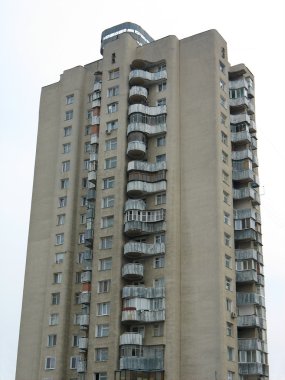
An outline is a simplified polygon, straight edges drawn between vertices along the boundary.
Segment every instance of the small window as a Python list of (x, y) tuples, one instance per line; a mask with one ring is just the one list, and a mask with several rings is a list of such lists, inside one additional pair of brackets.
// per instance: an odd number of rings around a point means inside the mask
[(58, 325), (59, 321), (59, 314), (57, 313), (52, 313), (51, 315), (50, 313), (49, 320), (49, 325), (51, 326)]
[(75, 103), (74, 102), (74, 94), (72, 94), (67, 96), (66, 97), (66, 103), (67, 105)]
[(112, 215), (104, 217), (101, 218), (101, 228), (108, 228), (113, 226), (114, 224), (114, 216)]
[(75, 369), (77, 368), (77, 364), (80, 359), (80, 357), (76, 356), (71, 356), (70, 359), (70, 369)]
[(50, 334), (52, 335), (48, 335), (47, 340), (47, 347), (52, 347), (56, 346), (57, 339), (57, 335), (55, 334)]
[(226, 51), (224, 47), (221, 47), (221, 56), (222, 58), (226, 58)]
[(63, 197), (59, 197), (58, 202), (58, 207), (61, 208), (66, 207), (67, 203), (67, 197), (65, 196)]
[(112, 157), (105, 159), (105, 169), (109, 169), (116, 168), (117, 164), (117, 157), (115, 156), (113, 157)]
[(82, 179), (82, 188), (85, 188), (83, 189), (87, 188), (88, 184), (88, 179), (89, 178), (85, 177), (83, 178)]
[(106, 129), (107, 133), (111, 133), (114, 130), (118, 129), (118, 120), (113, 120), (109, 122), (108, 121), (106, 125)]
[(232, 258), (230, 256), (226, 255), (225, 256), (225, 266), (230, 269), (232, 269)]
[(223, 182), (228, 185), (229, 183), (229, 174), (224, 171), (222, 173)]
[(229, 247), (231, 247), (231, 236), (229, 234), (225, 233), (224, 234), (224, 244)]
[(115, 196), (113, 195), (109, 195), (111, 196), (103, 197), (102, 202), (102, 208), (109, 208), (114, 207)]
[(108, 359), (108, 348), (98, 348), (96, 349), (95, 350), (95, 360), (98, 361), (107, 361)]
[(232, 279), (231, 279), (227, 277), (225, 279), (225, 286), (226, 290), (231, 291), (232, 291)]
[(72, 338), (72, 347), (78, 347), (79, 345), (79, 336), (77, 335), (73, 335)]
[(100, 324), (96, 326), (96, 337), (105, 337), (109, 336), (109, 325), (107, 324)]
[(68, 127), (64, 127), (64, 137), (70, 136), (72, 131), (72, 127), (70, 126), (66, 126)]
[(153, 327), (153, 335), (154, 337), (158, 337), (163, 336), (163, 324), (154, 324)]
[(164, 256), (160, 256), (162, 257), (158, 257), (154, 258), (153, 262), (153, 266), (155, 269), (162, 268), (163, 268), (165, 263), (165, 259)]
[(222, 130), (221, 135), (221, 139), (222, 143), (226, 145), (227, 147), (228, 143), (228, 137)]
[(77, 262), (80, 264), (82, 264), (84, 262), (85, 252), (80, 252), (79, 251), (78, 256)]
[(80, 244), (84, 244), (85, 242), (85, 237), (84, 233), (79, 233), (78, 242)]
[(59, 214), (61, 215), (57, 215), (57, 225), (64, 225), (65, 221), (65, 214)]
[(45, 369), (48, 370), (52, 370), (56, 368), (56, 358), (54, 357), (46, 357), (45, 362)]
[(155, 238), (155, 243), (158, 244), (165, 243), (165, 234), (159, 234), (161, 235), (156, 235)]
[(55, 262), (56, 264), (60, 264), (64, 262), (64, 257), (65, 253), (61, 252), (57, 253), (55, 255)]
[(80, 293), (78, 292), (77, 291), (74, 295), (74, 304), (80, 304)]
[(112, 52), (111, 61), (112, 64), (116, 63), (116, 55), (117, 54), (113, 53)]
[(230, 225), (231, 224), (230, 215), (228, 212), (224, 212), (224, 223)]
[(119, 74), (119, 69), (117, 68), (118, 69), (110, 70), (109, 73), (109, 80), (113, 80), (114, 79), (119, 78), (120, 72)]
[(232, 312), (233, 308), (233, 304), (232, 300), (227, 298), (226, 301), (226, 310), (230, 312)]
[(227, 117), (222, 113), (220, 115), (220, 121), (222, 125), (226, 126), (226, 121)]
[(105, 141), (105, 150), (108, 151), (117, 149), (117, 138), (111, 138), (113, 139), (109, 139)]
[(66, 121), (74, 119), (73, 118), (73, 110), (69, 110), (65, 112), (65, 119)]
[(65, 143), (67, 144), (63, 144), (63, 153), (66, 154), (70, 152), (71, 150), (71, 143)]
[(226, 86), (224, 81), (223, 81), (221, 78), (219, 83), (220, 85), (220, 89), (224, 91), (225, 91), (226, 87), (224, 86)]
[(228, 371), (227, 374), (227, 380), (234, 380), (234, 377), (235, 373), (231, 371)]
[(60, 188), (63, 189), (67, 189), (69, 186), (69, 179), (67, 178), (63, 179), (61, 179), (60, 182)]
[(220, 96), (220, 104), (223, 108), (227, 109), (227, 105), (226, 100), (223, 96)]
[(166, 98), (160, 98), (162, 99), (158, 99), (157, 102), (157, 106), (162, 106), (166, 105)]
[(88, 140), (88, 142), (85, 142), (84, 145), (84, 152), (86, 153), (90, 153), (91, 149), (91, 144)]
[(157, 288), (164, 287), (165, 285), (165, 281), (163, 277), (159, 278), (158, 278), (154, 280), (154, 287)]
[(162, 137), (159, 137), (156, 139), (157, 147), (164, 146), (166, 145), (166, 137), (164, 136), (160, 136)]
[(118, 85), (110, 88), (109, 87), (107, 93), (107, 97), (111, 97), (119, 95), (119, 87)]
[(83, 168), (84, 170), (88, 170), (89, 166), (90, 159), (89, 161), (89, 159), (85, 159), (83, 162)]
[(81, 283), (81, 272), (76, 272), (75, 275), (75, 283)]
[(225, 66), (220, 60), (219, 62), (219, 68), (220, 72), (225, 73)]
[(81, 314), (74, 314), (74, 320), (73, 321), (74, 325), (79, 325), (81, 321)]
[(94, 373), (94, 379), (92, 380), (108, 380), (107, 373), (108, 372), (100, 372), (98, 373)]
[(110, 249), (112, 248), (113, 238), (112, 236), (105, 236), (107, 237), (102, 237), (101, 239), (100, 248), (103, 249)]
[(100, 259), (99, 262), (99, 270), (102, 271), (111, 270), (112, 266), (112, 258), (107, 258), (103, 259)]
[(97, 293), (106, 293), (110, 291), (111, 280), (101, 280), (103, 281), (98, 281)]
[(229, 336), (233, 336), (233, 324), (229, 322), (227, 322), (226, 325), (226, 335)]
[(110, 313), (110, 302), (105, 302), (103, 303), (98, 303), (97, 306), (97, 316), (109, 315)]
[(107, 105), (107, 112), (108, 114), (113, 113), (118, 111), (118, 103), (116, 102), (112, 103), (111, 103)]
[(105, 189), (114, 188), (115, 182), (115, 177), (111, 177), (103, 179), (103, 189)]
[[(85, 126), (85, 135), (90, 135), (91, 133), (91, 126)], [(92, 114), (91, 117), (92, 119)]]
[(230, 205), (230, 195), (225, 191), (223, 191), (223, 199), (224, 203), (225, 203), (229, 205)]
[(166, 81), (164, 81), (158, 84), (158, 92), (161, 92), (166, 90), (167, 86), (167, 85)]
[(60, 304), (60, 293), (58, 292), (56, 293), (52, 293), (51, 296), (51, 303), (52, 305), (56, 305)]
[(80, 218), (80, 224), (85, 224), (86, 222), (86, 214), (84, 213), (85, 214), (80, 214), (79, 220)]
[(61, 245), (64, 244), (64, 233), (59, 233), (61, 234), (56, 234), (55, 240), (55, 244), (57, 245)]
[(234, 361), (234, 348), (228, 346), (227, 349), (227, 357), (228, 361)]
[(83, 196), (80, 198), (80, 206), (87, 206), (88, 204), (87, 198)]
[(222, 160), (224, 164), (228, 164), (228, 154), (223, 151), (222, 152)]
[(166, 154), (164, 154), (156, 156), (156, 163), (158, 163), (166, 161)]
[(58, 273), (54, 273), (53, 276), (53, 282), (54, 284), (58, 284), (62, 283), (62, 272), (56, 272)]
[(158, 205), (166, 204), (166, 193), (159, 193), (161, 194), (157, 194), (155, 198), (155, 204)]
[(86, 116), (87, 119), (90, 124), (92, 121), (93, 111), (92, 110), (88, 110)]

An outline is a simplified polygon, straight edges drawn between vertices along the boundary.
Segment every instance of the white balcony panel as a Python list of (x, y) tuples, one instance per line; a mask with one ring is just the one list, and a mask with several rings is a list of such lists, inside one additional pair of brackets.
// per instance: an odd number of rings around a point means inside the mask
[(141, 79), (145, 81), (146, 83), (149, 82), (155, 82), (167, 79), (167, 72), (168, 71), (164, 70), (157, 72), (154, 73), (143, 70), (137, 69), (133, 70), (132, 70), (129, 75), (129, 81), (131, 82), (135, 80), (133, 79)]
[(144, 268), (143, 264), (135, 263), (127, 263), (129, 264), (125, 264), (122, 268), (122, 277), (126, 278), (127, 279), (132, 279), (136, 278), (139, 279), (143, 278), (144, 272)]
[(163, 191), (166, 191), (166, 181), (161, 181), (153, 183), (146, 182), (140, 181), (129, 181), (127, 185), (127, 193), (135, 193), (137, 192), (141, 194), (152, 194)]
[(132, 321), (149, 323), (163, 321), (165, 320), (165, 310), (154, 311), (136, 310), (129, 310), (125, 311), (122, 311), (122, 321)]
[(151, 163), (140, 161), (130, 161), (128, 164), (128, 169), (126, 170), (130, 171), (134, 170), (150, 172), (156, 172), (162, 170), (166, 170), (166, 163), (165, 161), (157, 163)]
[(134, 105), (130, 105), (128, 109), (128, 114), (130, 115), (133, 113), (141, 113), (145, 115), (156, 116), (156, 115), (165, 114), (167, 113), (167, 105), (149, 107), (142, 104), (132, 104)]
[(124, 245), (124, 255), (132, 257), (137, 257), (145, 255), (147, 256), (151, 256), (161, 254), (165, 254), (165, 245), (164, 243), (156, 244), (149, 244), (132, 241), (129, 242)]
[(132, 132), (141, 132), (146, 134), (150, 136), (158, 135), (159, 134), (164, 133), (168, 130), (167, 129), (166, 123), (164, 123), (156, 125), (151, 125), (143, 123), (130, 123), (128, 126), (127, 130), (127, 134), (131, 133)]
[(80, 336), (78, 345), (79, 349), (81, 349), (86, 350), (88, 347), (88, 338), (86, 337), (81, 337)]
[(94, 125), (99, 125), (100, 123), (100, 116), (96, 116), (92, 115), (92, 117), (91, 124)]
[(120, 336), (120, 345), (142, 345), (142, 341), (143, 339), (142, 334), (130, 332), (126, 333), (125, 333)]

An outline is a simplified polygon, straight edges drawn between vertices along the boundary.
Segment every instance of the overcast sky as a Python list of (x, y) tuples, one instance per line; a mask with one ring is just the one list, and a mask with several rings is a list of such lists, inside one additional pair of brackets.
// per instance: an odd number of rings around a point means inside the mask
[(230, 64), (245, 63), (255, 75), (256, 85), (256, 103), (262, 208), (263, 237), (265, 264), (269, 353), (271, 380), (285, 380), (285, 269), (285, 246), (283, 238), (285, 234), (284, 212), (285, 158), (284, 92), (285, 84), (285, 2), (281, 0), (241, 0), (237, 1), (223, 0), (176, 1), (172, 2), (134, 1), (56, 0), (2, 0), (0, 6), (0, 43), (1, 53), (0, 128), (1, 210), (0, 214), (1, 242), (1, 261), (0, 290), (1, 294), (0, 335), (0, 380), (14, 380), (26, 252), (36, 141), (39, 99), (42, 86), (58, 81), (63, 70), (100, 59), (100, 34), (105, 29), (125, 21), (131, 21), (140, 25), (155, 39), (174, 34), (180, 39), (213, 28), (218, 30), (228, 43)]

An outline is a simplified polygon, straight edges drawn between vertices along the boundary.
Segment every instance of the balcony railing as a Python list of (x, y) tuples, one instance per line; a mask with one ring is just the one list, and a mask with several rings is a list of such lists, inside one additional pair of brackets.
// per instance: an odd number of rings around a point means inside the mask
[(246, 142), (250, 143), (251, 141), (251, 135), (249, 131), (242, 131), (240, 132), (232, 132), (231, 135), (231, 141), (234, 143), (246, 143)]
[(129, 95), (129, 101), (132, 102), (137, 102), (142, 99), (142, 100), (146, 100), (148, 95), (148, 92), (146, 88), (141, 86), (133, 86), (130, 88)]
[(101, 91), (102, 87), (102, 82), (95, 82), (93, 88), (94, 93), (96, 91)]
[(88, 189), (86, 195), (86, 199), (89, 201), (95, 200), (96, 196), (96, 190), (94, 189)]
[(124, 255), (131, 258), (135, 258), (143, 256), (151, 256), (165, 253), (165, 243), (149, 244), (132, 241), (129, 242), (124, 245)]
[(99, 137), (97, 133), (93, 133), (90, 138), (91, 140), (90, 139), (90, 144), (98, 144), (99, 142)]
[(245, 250), (240, 249), (236, 249), (235, 252), (236, 261), (237, 260), (243, 260), (252, 259), (258, 261), (259, 263), (263, 263), (263, 255), (254, 249), (243, 249)]
[(247, 149), (240, 151), (232, 151), (232, 160), (237, 160), (235, 161), (246, 159), (250, 159), (251, 161), (253, 157), (252, 152), (251, 150)]
[(167, 105), (149, 107), (142, 104), (132, 104), (134, 105), (130, 105), (128, 109), (128, 115), (130, 115), (133, 113), (140, 113), (152, 116), (154, 116), (167, 113)]
[(165, 70), (160, 71), (154, 73), (143, 70), (135, 69), (130, 72), (129, 77), (129, 82), (132, 84), (144, 84), (146, 85), (151, 82), (159, 82), (159, 81), (167, 79), (167, 71)]
[(125, 202), (124, 211), (125, 212), (129, 210), (145, 210), (146, 208), (146, 204), (143, 200), (139, 199), (129, 199)]
[(263, 318), (259, 317), (255, 315), (248, 315), (244, 316), (238, 316), (237, 319), (237, 326), (240, 327), (259, 327), (265, 329), (266, 329), (266, 320)]
[(241, 79), (234, 80), (229, 82), (229, 89), (237, 89), (244, 88), (248, 89), (248, 83), (245, 78), (239, 78)]
[(158, 182), (164, 180), (166, 180), (166, 170), (159, 170), (161, 171), (151, 172), (133, 171), (129, 172), (128, 177), (128, 181), (140, 181), (152, 183)]
[(80, 292), (79, 299), (79, 304), (89, 304), (90, 302), (91, 297), (91, 293), (89, 292), (82, 292), (81, 294)]
[(231, 107), (241, 107), (248, 106), (249, 104), (249, 100), (248, 98), (244, 96), (245, 97), (235, 98), (229, 99), (229, 103)]
[(101, 99), (98, 98), (98, 99), (93, 100), (92, 103), (92, 108), (99, 107), (101, 106)]
[(91, 282), (92, 274), (92, 272), (90, 271), (83, 271), (81, 274), (81, 283), (90, 282)]
[(262, 375), (267, 377), (269, 375), (268, 366), (268, 365), (260, 363), (239, 363), (239, 374), (242, 375)]
[(165, 287), (149, 287), (149, 288), (141, 286), (124, 286), (122, 290), (122, 298), (130, 298), (137, 297), (149, 299), (158, 298), (164, 298), (165, 296)]
[(143, 264), (135, 263), (127, 263), (129, 264), (125, 264), (122, 269), (122, 277), (128, 280), (140, 280), (143, 278), (144, 272), (144, 268)]
[(89, 171), (88, 174), (88, 181), (94, 184), (96, 184), (97, 177), (97, 173), (94, 169), (93, 171)]
[(146, 143), (142, 141), (130, 141), (132, 142), (128, 142), (127, 149), (127, 154), (130, 158), (135, 159), (142, 159), (145, 157), (146, 151)]
[(235, 240), (240, 241), (253, 240), (257, 241), (258, 239), (256, 231), (255, 231), (251, 229), (246, 229), (244, 230), (236, 230), (234, 236)]
[(135, 357), (122, 357), (124, 358), (120, 358), (120, 368), (121, 370), (126, 369), (131, 370), (150, 371), (163, 370), (164, 368), (164, 363), (163, 358), (157, 358)]
[(151, 163), (140, 161), (132, 161), (128, 163), (128, 166), (127, 170), (130, 171), (136, 170), (138, 171), (155, 172), (163, 170), (166, 170), (166, 163), (165, 161), (157, 163)]
[(92, 115), (91, 122), (92, 125), (99, 125), (100, 123), (100, 116), (96, 115)]
[(237, 292), (237, 305), (243, 305), (256, 304), (261, 306), (265, 306), (265, 304), (264, 297), (256, 293), (249, 293), (241, 292)]
[(246, 122), (248, 124), (250, 124), (250, 119), (249, 115), (245, 113), (240, 113), (242, 114), (230, 115), (230, 123), (233, 124), (238, 124)]
[(79, 360), (77, 363), (77, 372), (80, 373), (85, 373), (87, 369), (87, 362), (83, 360)]
[(248, 208), (244, 209), (235, 209), (234, 212), (234, 219), (238, 219), (251, 218), (257, 221), (258, 222), (260, 222), (260, 213), (255, 210), (251, 208)]
[(79, 340), (78, 345), (79, 349), (86, 350), (88, 347), (88, 338), (86, 337), (80, 337)]
[(233, 170), (232, 175), (232, 179), (236, 181), (255, 181), (256, 175), (255, 177), (255, 173), (252, 170), (248, 169), (246, 170)]
[(143, 123), (131, 123), (128, 125), (127, 134), (134, 132), (141, 132), (146, 134), (152, 136), (163, 133), (167, 131), (167, 128), (166, 123), (162, 123), (157, 125), (151, 125)]
[(120, 337), (120, 345), (142, 345), (143, 338), (142, 334), (138, 333), (130, 332), (126, 332), (128, 333), (123, 333)]
[(251, 338), (253, 339), (238, 339), (238, 349), (241, 350), (247, 350), (245, 351), (252, 350), (257, 350), (265, 352), (267, 352), (267, 344), (263, 341), (259, 339), (255, 338)]
[(236, 271), (236, 282), (242, 283), (251, 282), (257, 282), (258, 278), (257, 276), (257, 272), (254, 270), (246, 270), (242, 271)]
[(251, 199), (254, 203), (259, 204), (260, 204), (260, 197), (257, 191), (252, 188), (248, 187), (244, 187), (244, 188), (237, 189), (233, 189), (233, 197), (235, 200), (244, 199)]
[(122, 322), (130, 321), (131, 322), (143, 322), (147, 323), (163, 321), (165, 320), (165, 310), (150, 311), (142, 310), (126, 310), (122, 311)]
[(86, 314), (81, 314), (83, 315), (80, 315), (79, 325), (82, 326), (89, 326), (90, 318), (90, 316)]
[(147, 194), (154, 194), (159, 192), (166, 191), (166, 181), (163, 181), (152, 183), (140, 181), (129, 181), (127, 185), (127, 194), (132, 197), (139, 197), (143, 196)]
[(156, 209), (154, 210), (146, 210), (142, 211), (138, 210), (130, 210), (126, 211), (124, 217), (124, 221), (125, 223), (135, 221), (147, 223), (154, 223), (156, 222), (163, 221), (165, 218), (166, 209)]
[(124, 231), (127, 236), (137, 236), (156, 233), (163, 232), (166, 230), (166, 223), (164, 222), (148, 223), (137, 221), (129, 221), (131, 222), (126, 222), (124, 226)]

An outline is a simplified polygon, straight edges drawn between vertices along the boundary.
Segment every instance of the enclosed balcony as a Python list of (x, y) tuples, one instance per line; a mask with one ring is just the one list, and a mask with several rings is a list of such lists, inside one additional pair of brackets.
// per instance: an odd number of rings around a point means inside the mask
[(268, 377), (269, 375), (268, 366), (267, 364), (257, 363), (239, 363), (239, 367), (238, 365), (240, 375), (255, 375), (257, 376), (262, 375)]
[(101, 106), (101, 99), (97, 98), (99, 99), (92, 100), (92, 108), (99, 107)]
[(254, 270), (252, 269), (250, 270), (236, 271), (236, 282), (239, 283), (248, 283), (257, 282), (258, 278), (257, 276), (257, 272)]
[(233, 170), (232, 175), (232, 179), (235, 181), (248, 182), (252, 182), (256, 181), (256, 176), (253, 170), (248, 169), (246, 170)]
[(165, 287), (153, 287), (133, 286), (124, 286), (122, 290), (122, 298), (142, 298), (149, 299), (160, 298), (164, 298), (165, 296)]
[(88, 173), (88, 181), (94, 184), (96, 184), (97, 176), (97, 172), (94, 170), (90, 171)]
[(133, 132), (128, 135), (128, 139), (127, 154), (130, 158), (135, 159), (142, 159), (145, 157), (146, 151), (146, 145), (147, 143), (146, 138), (144, 134), (140, 132)]
[(79, 304), (89, 304), (90, 302), (91, 297), (91, 293), (89, 292), (81, 292), (79, 296)]
[(237, 319), (237, 326), (240, 327), (244, 328), (248, 327), (249, 328), (258, 327), (264, 329), (266, 329), (266, 321), (265, 319), (255, 315), (247, 315), (243, 316), (238, 316)]
[(77, 372), (80, 373), (85, 373), (87, 369), (87, 362), (84, 360), (78, 360), (77, 365)]
[(79, 324), (81, 327), (85, 327), (89, 326), (90, 320), (90, 316), (87, 314), (83, 314), (81, 315), (80, 316)]
[(92, 115), (91, 122), (92, 125), (99, 125), (100, 123), (100, 116), (98, 115)]
[(78, 347), (80, 350), (84, 350), (84, 351), (88, 349), (88, 338), (86, 337), (80, 337), (79, 340)]
[(128, 241), (124, 246), (124, 255), (129, 258), (135, 258), (152, 256), (161, 254), (165, 254), (165, 244), (163, 243), (150, 244), (142, 243), (134, 241)]
[(152, 172), (156, 172), (164, 170), (166, 170), (166, 162), (164, 161), (156, 163), (151, 163), (140, 161), (132, 161), (128, 163), (128, 167), (127, 170), (128, 172), (133, 171), (139, 171)]
[(231, 98), (229, 99), (229, 103), (230, 107), (236, 110), (236, 111), (245, 107), (248, 107), (249, 103), (250, 103), (248, 98), (246, 96), (242, 96), (242, 97), (235, 98)]
[(101, 91), (102, 87), (102, 82), (95, 82), (93, 86), (93, 90), (94, 92), (99, 91)]
[(258, 149), (257, 148), (257, 138), (254, 136), (252, 136), (251, 139), (251, 148), (254, 150)]
[(146, 88), (141, 86), (134, 86), (130, 88), (129, 95), (129, 100), (130, 104), (137, 103), (141, 103), (146, 101), (147, 100), (148, 92)]
[(127, 333), (123, 333), (120, 337), (120, 345), (142, 345), (143, 339), (143, 338), (142, 334), (138, 333), (130, 332), (125, 332)]
[(96, 192), (95, 188), (91, 188), (93, 189), (88, 189), (86, 195), (86, 199), (89, 201), (94, 201), (96, 198)]
[(252, 151), (248, 149), (243, 149), (245, 150), (237, 151), (232, 151), (232, 160), (238, 161), (241, 160), (247, 159), (252, 160), (253, 156)]
[(165, 310), (148, 311), (146, 310), (123, 310), (122, 313), (122, 322), (135, 322), (148, 323), (164, 321), (165, 319)]
[(127, 195), (135, 198), (142, 197), (146, 195), (153, 194), (166, 191), (166, 181), (163, 181), (151, 183), (142, 181), (129, 181), (127, 185)]
[(250, 305), (254, 304), (262, 306), (266, 306), (265, 305), (264, 297), (256, 293), (237, 292), (237, 305)]
[(243, 230), (236, 230), (235, 233), (234, 237), (236, 241), (258, 241), (258, 239), (257, 232), (252, 229), (245, 229)]
[(257, 191), (252, 188), (248, 187), (244, 187), (244, 188), (237, 189), (233, 189), (233, 199), (236, 200), (250, 199), (253, 203), (253, 205), (259, 205), (260, 203), (260, 197)]
[(142, 279), (143, 279), (144, 270), (144, 266), (142, 264), (136, 263), (127, 263), (129, 264), (125, 264), (122, 269), (122, 276), (125, 280), (132, 281), (138, 281)]
[(242, 351), (255, 350), (264, 351), (262, 352), (267, 352), (267, 344), (263, 341), (259, 339), (255, 338), (243, 339), (238, 338), (238, 349)]
[(140, 113), (145, 115), (156, 116), (161, 114), (165, 114), (167, 113), (167, 109), (166, 105), (156, 106), (151, 106), (153, 107), (142, 105), (144, 104), (132, 104), (134, 105), (130, 105), (128, 109), (128, 115), (130, 115), (134, 113)]
[(231, 135), (231, 139), (232, 143), (239, 144), (243, 144), (250, 143), (251, 141), (251, 135), (249, 131), (245, 130), (246, 131), (236, 132), (232, 132)]
[(236, 260), (245, 260), (252, 259), (262, 264), (263, 262), (263, 257), (261, 253), (254, 249), (237, 249), (236, 248), (235, 253)]
[(127, 236), (132, 236), (155, 233), (165, 231), (166, 226), (164, 221), (165, 219), (165, 209), (159, 209), (155, 210), (147, 210), (143, 211), (137, 210), (129, 210), (125, 212), (124, 221), (124, 231)]
[(164, 222), (148, 223), (137, 221), (129, 221), (131, 222), (126, 222), (124, 226), (124, 231), (126, 235), (130, 237), (134, 236), (138, 236), (152, 234), (156, 233), (165, 232), (166, 230), (166, 223)]
[(83, 271), (81, 274), (81, 283), (91, 282), (92, 277), (92, 273), (91, 270), (87, 270), (89, 271)]
[(230, 115), (230, 124), (238, 124), (245, 123), (250, 124), (250, 120), (251, 122), (249, 115), (246, 113), (241, 113), (234, 115)]
[(124, 212), (128, 211), (129, 210), (145, 210), (146, 208), (146, 203), (141, 199), (128, 199), (125, 203), (124, 208)]
[(260, 218), (260, 213), (256, 210), (252, 208), (241, 208), (239, 209), (235, 209), (234, 212), (234, 219), (238, 219), (251, 218), (255, 220), (260, 223), (261, 219)]
[(91, 134), (90, 140), (90, 144), (92, 145), (94, 144), (98, 144), (99, 142), (99, 137), (98, 133), (95, 133)]
[(129, 77), (129, 82), (131, 86), (145, 86), (145, 87), (159, 82), (167, 79), (167, 71), (165, 70), (157, 72), (150, 72), (148, 71), (135, 69), (130, 72)]
[(93, 244), (94, 236), (94, 229), (92, 228), (88, 229), (86, 229), (84, 233), (84, 245), (89, 248), (92, 248)]

